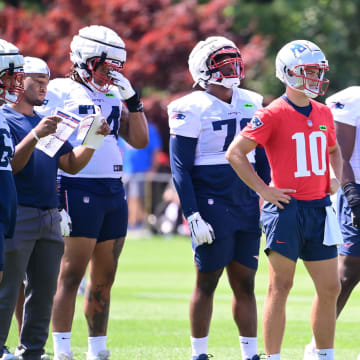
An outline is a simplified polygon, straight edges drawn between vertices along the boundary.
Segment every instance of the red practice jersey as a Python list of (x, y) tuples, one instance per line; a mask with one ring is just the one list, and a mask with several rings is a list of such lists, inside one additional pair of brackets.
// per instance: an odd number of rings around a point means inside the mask
[(296, 193), (290, 195), (299, 200), (313, 200), (325, 197), (329, 192), (330, 181), (329, 158), (328, 148), (336, 145), (336, 138), (333, 119), (330, 109), (326, 106), (311, 99), (312, 109), (310, 115), (306, 116), (297, 111), (284, 98), (278, 98), (265, 108), (258, 110), (248, 125), (241, 134), (265, 147), (267, 155), (272, 171), (272, 180), (275, 187), (282, 188), (296, 189)]

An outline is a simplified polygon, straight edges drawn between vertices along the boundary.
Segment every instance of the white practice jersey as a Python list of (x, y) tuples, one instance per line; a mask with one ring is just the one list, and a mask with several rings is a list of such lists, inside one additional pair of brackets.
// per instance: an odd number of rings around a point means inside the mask
[[(212, 165), (229, 164), (224, 154), (231, 142), (240, 131), (252, 118), (256, 110), (262, 107), (262, 103), (263, 97), (257, 93), (244, 89), (234, 88), (231, 104), (227, 103), (204, 91), (196, 91), (172, 102), (168, 106), (170, 134), (194, 138), (198, 138), (196, 149), (194, 165)], [(255, 163), (254, 150), (247, 155), (250, 162)]]
[(0, 170), (12, 172), (11, 161), (14, 154), (14, 145), (10, 135), (10, 130), (7, 122), (0, 107)]
[[(94, 105), (100, 106), (103, 118), (105, 117), (111, 129), (111, 133), (105, 137), (103, 144), (94, 153), (90, 161), (81, 171), (74, 175), (63, 172), (59, 169), (59, 173), (70, 177), (93, 178), (120, 178), (122, 175), (122, 166), (123, 164), (122, 155), (117, 144), (117, 135), (119, 130), (122, 104), (121, 97), (116, 87), (107, 93), (94, 92), (79, 83), (68, 78), (59, 78), (50, 81), (47, 92), (46, 99), (42, 107), (36, 107), (36, 111), (44, 116), (52, 114), (56, 107), (58, 107), (81, 117), (85, 117), (90, 114), (94, 113)], [(82, 143), (76, 139), (77, 131), (76, 129), (69, 139), (70, 143), (75, 147)]]
[(335, 121), (356, 127), (356, 135), (354, 147), (350, 162), (353, 170), (356, 183), (360, 184), (360, 86), (351, 86), (333, 95), (326, 99), (326, 104), (330, 107)]

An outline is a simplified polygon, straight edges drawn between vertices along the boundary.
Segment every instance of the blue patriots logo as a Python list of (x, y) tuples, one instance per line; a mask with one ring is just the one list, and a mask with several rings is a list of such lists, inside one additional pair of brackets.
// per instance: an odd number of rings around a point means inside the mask
[(184, 114), (180, 113), (176, 113), (172, 115), (172, 118), (177, 120), (181, 120), (185, 119), (186, 116)]
[(335, 108), (339, 109), (343, 109), (345, 105), (346, 104), (339, 103), (341, 102), (336, 102), (335, 104)]
[(343, 109), (345, 106), (345, 104), (338, 102), (332, 102), (330, 106), (331, 109)]
[(252, 130), (256, 130), (255, 129), (262, 126), (263, 124), (263, 122), (256, 116), (254, 116), (251, 120), (251, 122), (250, 120)]

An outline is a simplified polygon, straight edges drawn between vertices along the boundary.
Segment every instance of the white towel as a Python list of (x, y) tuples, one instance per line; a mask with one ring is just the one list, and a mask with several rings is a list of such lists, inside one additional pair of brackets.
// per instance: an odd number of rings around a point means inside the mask
[(335, 211), (331, 205), (326, 207), (326, 219), (325, 224), (324, 239), (323, 244), (327, 246), (339, 245), (343, 244), (343, 240), (339, 224), (338, 223), (336, 216)]

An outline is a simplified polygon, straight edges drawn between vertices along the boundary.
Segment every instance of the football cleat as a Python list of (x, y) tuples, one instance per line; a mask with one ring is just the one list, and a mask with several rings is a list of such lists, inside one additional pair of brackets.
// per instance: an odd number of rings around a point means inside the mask
[(69, 353), (58, 353), (60, 354), (55, 354), (54, 358), (52, 359), (55, 360), (74, 360), (73, 355), (72, 353), (68, 354)]
[(210, 360), (208, 359), (213, 357), (213, 355), (209, 354), (201, 354), (197, 356), (193, 356), (192, 359), (193, 360)]
[(110, 360), (110, 351), (108, 350), (103, 350), (98, 353), (97, 356), (90, 356), (88, 353), (86, 359), (89, 360)]

